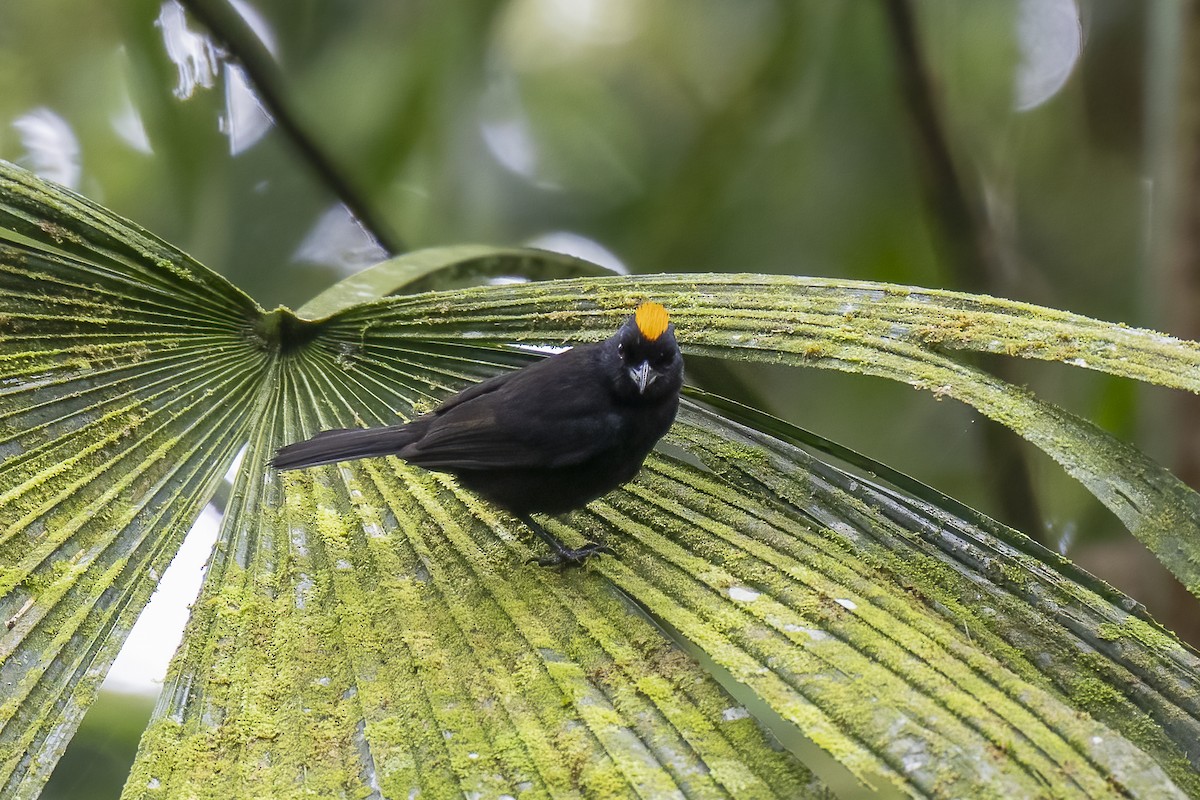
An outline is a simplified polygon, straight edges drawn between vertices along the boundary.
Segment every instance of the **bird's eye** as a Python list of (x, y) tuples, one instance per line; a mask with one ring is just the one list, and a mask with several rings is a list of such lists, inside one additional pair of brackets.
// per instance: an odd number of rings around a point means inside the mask
[(655, 359), (655, 367), (662, 369), (669, 367), (673, 361), (674, 357), (672, 353), (668, 353), (661, 355)]
[(623, 357), (625, 353), (625, 348), (624, 344), (617, 344), (617, 351), (618, 355)]

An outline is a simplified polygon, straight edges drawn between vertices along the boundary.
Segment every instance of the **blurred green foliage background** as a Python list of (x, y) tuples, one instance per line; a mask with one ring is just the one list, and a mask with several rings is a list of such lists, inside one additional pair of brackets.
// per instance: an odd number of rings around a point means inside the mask
[[(296, 120), (407, 248), (469, 242), (540, 245), (622, 265), (630, 271), (751, 271), (849, 277), (989, 292), (1173, 333), (1167, 272), (1176, 53), (1169, 30), (1184, 3), (917, 0), (908, 6), (950, 154), (993, 239), (996, 268), (983, 279), (964, 271), (935, 219), (896, 43), (884, 0), (253, 0), (234, 4), (273, 55)], [(264, 305), (297, 305), (383, 253), (349, 219), (303, 153), (254, 104), (221, 48), (174, 1), (138, 0), (101, 4), (40, 0), (0, 4), (0, 157), (34, 168), (142, 225), (230, 278)], [(1022, 446), (1036, 499), (1015, 509), (994, 490), (1011, 476), (993, 461), (982, 430), (991, 424), (968, 409), (895, 384), (821, 371), (778, 370), (739, 363), (715, 386), (712, 370), (696, 371), (715, 388), (880, 459), (1006, 521), (1036, 520), (1035, 536), (1130, 592), (1183, 636), (1198, 640), (1194, 605), (1107, 511), (1042, 455)], [(1023, 362), (1005, 374), (1171, 463), (1177, 422), (1165, 393), (1081, 371)], [(97, 703), (47, 791), (46, 797), (115, 797), (149, 707), (111, 694)], [(1019, 110), (1035, 42), (1043, 39), (1066, 65), (1060, 80), (1031, 108)]]

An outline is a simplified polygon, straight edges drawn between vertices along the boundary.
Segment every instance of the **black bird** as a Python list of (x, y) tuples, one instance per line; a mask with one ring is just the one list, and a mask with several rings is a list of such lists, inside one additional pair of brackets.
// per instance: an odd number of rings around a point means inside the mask
[(416, 466), (456, 475), (460, 483), (520, 519), (553, 549), (553, 555), (536, 560), (544, 566), (580, 564), (592, 555), (613, 550), (594, 541), (572, 550), (532, 520), (531, 513), (559, 514), (580, 508), (633, 478), (658, 440), (668, 431), (677, 413), (682, 379), (682, 358), (666, 310), (658, 303), (642, 303), (613, 336), (601, 342), (581, 345), (518, 370), (483, 381), (456, 394), (432, 412), (401, 425), (378, 428), (327, 430), (278, 450), (271, 465), (283, 471), (375, 456), (395, 455)]

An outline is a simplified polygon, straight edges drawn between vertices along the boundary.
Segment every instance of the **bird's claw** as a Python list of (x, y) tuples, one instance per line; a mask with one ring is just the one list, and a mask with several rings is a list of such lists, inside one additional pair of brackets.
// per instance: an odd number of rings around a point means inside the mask
[(594, 542), (588, 542), (582, 547), (575, 549), (564, 548), (550, 555), (538, 558), (533, 558), (529, 560), (544, 567), (559, 567), (563, 569), (582, 566), (588, 558), (601, 554), (615, 555), (615, 551), (608, 545)]

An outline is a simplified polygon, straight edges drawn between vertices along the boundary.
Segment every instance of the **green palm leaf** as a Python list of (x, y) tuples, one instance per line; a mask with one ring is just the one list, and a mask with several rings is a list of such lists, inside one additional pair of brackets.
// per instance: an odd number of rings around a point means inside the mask
[(1090, 425), (951, 359), (946, 349), (986, 349), (1069, 361), (1193, 391), (1194, 344), (992, 299), (871, 285), (753, 276), (660, 276), (581, 279), (444, 291), (361, 303), (362, 298), (509, 271), (544, 277), (591, 274), (590, 266), (543, 254), (476, 249), (413, 254), (315, 299), (302, 318), (282, 309), (267, 314), (222, 279), (103, 209), (5, 166), (0, 173), (0, 612), (10, 623), (0, 646), (0, 762), (6, 795), (35, 796), (179, 541), (242, 447), (246, 449), (203, 589), (126, 789), (127, 797), (210, 796), (599, 796), (796, 797), (825, 791), (797, 756), (809, 738), (863, 781), (920, 795), (1197, 796), (1200, 661), (1131, 602), (1015, 533), (874, 464), (844, 469), (803, 449), (804, 432), (715, 398), (687, 403), (666, 447), (630, 486), (549, 525), (567, 539), (605, 537), (621, 554), (581, 572), (555, 573), (525, 563), (539, 548), (523, 528), (441, 477), (383, 458), (277, 476), (263, 466), (274, 448), (328, 426), (395, 423), (467, 384), (532, 357), (515, 345), (561, 344), (604, 336), (636, 298), (656, 297), (670, 306), (687, 353), (830, 367), (900, 379), (972, 402), (1055, 455), (1194, 587), (1196, 497), (1149, 460)]

